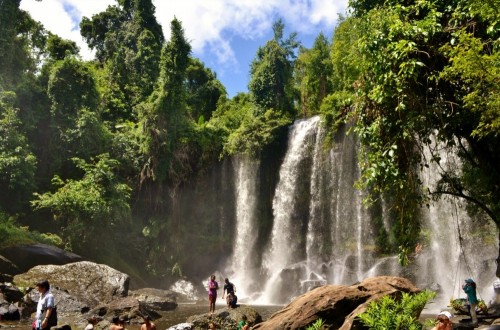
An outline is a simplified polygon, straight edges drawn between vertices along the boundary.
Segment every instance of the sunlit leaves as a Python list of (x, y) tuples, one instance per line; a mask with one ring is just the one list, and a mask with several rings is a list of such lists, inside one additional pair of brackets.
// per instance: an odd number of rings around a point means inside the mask
[(421, 312), (429, 300), (435, 296), (435, 293), (430, 291), (424, 291), (416, 294), (412, 294), (403, 292), (401, 297), (384, 296), (377, 301), (370, 303), (366, 311), (358, 316), (364, 325), (373, 330), (419, 330), (425, 327), (420, 323), (418, 319)]
[(265, 46), (259, 48), (256, 56), (251, 65), (250, 72), (251, 76), (249, 84), (249, 89), (253, 96), (256, 103), (263, 109), (274, 109), (284, 113), (292, 114), (296, 111), (293, 106), (293, 82), (292, 78), (293, 70), (293, 64), (295, 59), (294, 52), (298, 45), (295, 39), (296, 35), (293, 32), (287, 39), (283, 39), (283, 33), (284, 25), (280, 20), (273, 25), (274, 33), (274, 39), (268, 41)]

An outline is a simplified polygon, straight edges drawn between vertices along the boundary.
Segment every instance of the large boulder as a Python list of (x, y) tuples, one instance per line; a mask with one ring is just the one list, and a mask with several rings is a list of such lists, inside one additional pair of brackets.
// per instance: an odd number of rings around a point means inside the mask
[(10, 283), (0, 283), (0, 292), (8, 302), (17, 302), (21, 301), (24, 295), (18, 288), (14, 286)]
[[(12, 275), (20, 273), (20, 271), (18, 267), (11, 261), (5, 257), (1, 255), (0, 256), (0, 274), (7, 274)], [(2, 278), (1, 280), (0, 278), (0, 282), (3, 282)]]
[[(90, 309), (88, 305), (77, 298), (69, 294), (67, 290), (59, 289), (58, 287), (52, 286), (50, 290), (54, 297), (55, 302), (55, 306), (57, 307), (58, 316), (66, 316), (79, 315), (88, 312)], [(36, 311), (36, 307), (40, 296), (39, 292), (35, 289), (30, 291), (24, 298), (24, 309), (29, 309), (25, 312), (23, 312), (23, 316)]]
[(298, 297), (281, 310), (273, 314), (268, 320), (253, 327), (253, 329), (264, 329), (268, 330), (289, 329), (299, 329), (304, 328), (313, 323), (320, 318), (325, 322), (326, 328), (331, 329), (339, 329), (343, 330), (352, 329), (360, 329), (361, 326), (356, 318), (357, 315), (363, 313), (366, 309), (369, 303), (377, 300), (386, 295), (398, 295), (402, 292), (413, 293), (418, 293), (420, 290), (413, 285), (409, 280), (398, 277), (381, 276), (377, 277), (369, 278), (360, 283), (355, 284), (351, 286), (329, 285), (319, 287)]
[(82, 302), (90, 308), (94, 308), (100, 304), (105, 304), (119, 298), (127, 296), (130, 280), (128, 275), (118, 271), (106, 265), (86, 261), (82, 261), (59, 266), (57, 265), (42, 265), (34, 267), (25, 273), (14, 276), (14, 284), (19, 287), (33, 287), (35, 283), (42, 279), (46, 279), (50, 282), (51, 286), (58, 287), (65, 290), (78, 301)]
[(193, 325), (190, 323), (183, 323), (179, 324), (172, 326), (166, 329), (169, 330), (191, 330), (193, 329)]
[(148, 316), (152, 319), (156, 319), (162, 316), (156, 312), (140, 302), (140, 301), (133, 297), (122, 297), (124, 298), (117, 299), (107, 304), (100, 305), (90, 311), (89, 315), (97, 315), (100, 317), (111, 320), (114, 316), (118, 316), (122, 319), (130, 323), (134, 323), (139, 324), (142, 320), (142, 316)]
[(61, 249), (54, 246), (37, 243), (38, 244), (23, 245), (8, 247), (1, 250), (0, 254), (13, 263), (17, 269), (11, 270), (12, 274), (7, 271), (2, 271), (0, 268), (0, 272), (14, 275), (27, 271), (33, 267), (39, 265), (63, 265), (69, 263), (81, 261), (84, 259), (81, 256)]
[(0, 304), (0, 320), (11, 321), (16, 321), (20, 320), (21, 316), (21, 315), (18, 304), (10, 304), (6, 303), (8, 304)]
[(193, 330), (203, 330), (208, 328), (209, 323), (213, 322), (216, 326), (217, 329), (236, 329), (238, 322), (242, 320), (243, 315), (245, 315), (250, 325), (256, 324), (262, 321), (261, 315), (252, 307), (242, 305), (233, 309), (224, 309), (216, 310), (213, 315), (207, 314), (195, 315), (188, 318), (187, 323), (191, 324)]
[(177, 294), (173, 291), (151, 288), (144, 288), (136, 290), (129, 291), (129, 295), (135, 298), (150, 308), (154, 310), (161, 311), (168, 311), (176, 309), (177, 305), (176, 298)]

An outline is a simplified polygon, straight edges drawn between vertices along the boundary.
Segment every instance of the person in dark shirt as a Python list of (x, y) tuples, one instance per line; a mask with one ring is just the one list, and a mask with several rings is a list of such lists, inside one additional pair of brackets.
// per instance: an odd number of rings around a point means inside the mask
[(224, 292), (226, 295), (226, 300), (227, 306), (228, 308), (232, 308), (236, 307), (236, 294), (235, 296), (236, 289), (233, 283), (230, 282), (228, 278), (225, 278)]

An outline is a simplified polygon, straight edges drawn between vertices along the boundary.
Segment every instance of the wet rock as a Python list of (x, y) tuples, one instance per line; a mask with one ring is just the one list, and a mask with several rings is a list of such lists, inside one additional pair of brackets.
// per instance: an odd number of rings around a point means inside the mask
[(236, 329), (238, 322), (242, 320), (243, 315), (247, 316), (247, 320), (251, 326), (252, 325), (262, 322), (262, 317), (254, 308), (243, 305), (234, 309), (224, 309), (216, 310), (213, 315), (207, 314), (209, 313), (191, 316), (187, 319), (187, 323), (192, 324), (192, 330), (207, 329), (210, 322), (212, 322), (216, 325), (217, 329)]
[(7, 280), (3, 278), (4, 274), (16, 274), (20, 273), (20, 271), (18, 267), (11, 261), (5, 257), (1, 255), (0, 256), (0, 282), (10, 282), (10, 280)]
[(306, 275), (306, 269), (305, 265), (297, 264), (282, 270), (279, 275), (281, 279), (279, 286), (275, 288), (274, 293), (273, 299), (282, 304), (290, 301), (294, 297), (300, 294), (302, 289), (301, 285), (301, 281)]
[[(67, 291), (54, 286), (51, 286), (50, 290), (54, 297), (55, 303), (59, 316), (70, 316), (79, 315), (88, 312), (90, 308), (87, 304), (77, 299), (79, 298), (70, 295)], [(28, 313), (30, 314), (36, 311), (36, 307), (40, 296), (39, 292), (36, 290), (31, 290), (23, 299), (24, 304), (26, 309), (30, 309), (25, 314), (23, 311), (23, 316)]]
[(36, 282), (43, 278), (49, 280), (51, 286), (58, 287), (65, 290), (68, 294), (91, 308), (108, 303), (116, 299), (127, 296), (130, 279), (128, 275), (118, 271), (106, 265), (84, 261), (62, 265), (42, 265), (31, 268), (28, 272), (14, 276), (14, 284), (19, 287), (34, 287)]
[(133, 297), (123, 297), (115, 300), (107, 304), (100, 305), (90, 311), (89, 315), (97, 315), (103, 318), (111, 320), (113, 316), (118, 316), (124, 320), (131, 323), (139, 324), (142, 320), (142, 316), (149, 316), (153, 320), (161, 317), (161, 315), (141, 302), (137, 299)]
[(0, 318), (1, 320), (10, 321), (17, 321), (21, 319), (21, 314), (17, 305), (15, 304), (4, 304), (0, 305)]
[(37, 243), (39, 244), (21, 245), (4, 248), (0, 252), (3, 256), (14, 263), (18, 270), (14, 272), (5, 271), (0, 270), (1, 273), (13, 274), (17, 274), (28, 271), (30, 269), (38, 265), (63, 265), (69, 263), (81, 261), (84, 259), (81, 256), (58, 248), (54, 246)]
[(0, 271), (0, 283), (4, 283), (8, 282), (9, 283), (13, 281), (13, 276), (8, 274), (2, 274)]
[(167, 330), (192, 330), (192, 324), (188, 323), (181, 323), (168, 328)]
[(0, 284), (0, 292), (3, 296), (8, 302), (17, 302), (21, 301), (24, 295), (17, 287), (15, 287), (9, 283), (3, 283), (5, 284)]
[(67, 324), (64, 324), (60, 325), (54, 326), (49, 329), (53, 330), (71, 330), (71, 326)]
[(313, 323), (320, 318), (325, 322), (326, 328), (343, 330), (360, 328), (359, 322), (356, 318), (357, 315), (365, 311), (369, 303), (377, 300), (384, 296), (400, 294), (401, 292), (418, 293), (419, 289), (414, 286), (411, 282), (404, 278), (396, 277), (382, 276), (378, 277), (369, 278), (360, 283), (355, 284), (351, 286), (331, 285), (322, 286), (304, 294), (296, 299), (279, 311), (275, 313), (267, 320), (254, 326), (253, 329), (299, 329), (304, 328)]
[(146, 305), (150, 308), (157, 311), (168, 311), (173, 310), (177, 308), (176, 293), (172, 291), (152, 288), (144, 288), (136, 290), (129, 292), (129, 296), (133, 297), (140, 301), (141, 303)]

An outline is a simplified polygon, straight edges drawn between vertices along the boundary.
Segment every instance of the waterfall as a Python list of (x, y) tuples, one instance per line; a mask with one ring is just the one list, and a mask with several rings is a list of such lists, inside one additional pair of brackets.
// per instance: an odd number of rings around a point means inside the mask
[(229, 274), (230, 281), (237, 285), (237, 291), (240, 301), (250, 296), (252, 283), (250, 279), (256, 277), (258, 273), (254, 248), (258, 235), (258, 227), (256, 223), (256, 207), (258, 182), (257, 178), (259, 166), (258, 160), (251, 160), (248, 156), (240, 155), (234, 159), (235, 182), (236, 198), (236, 228), (235, 232), (233, 253), (230, 259)]
[[(416, 276), (419, 282), (438, 291), (437, 304), (436, 308), (447, 304), (451, 298), (466, 297), (461, 287), (466, 278), (473, 278), (478, 284), (493, 282), (495, 271), (493, 260), (496, 256), (496, 249), (486, 245), (477, 238), (469, 237), (478, 235), (477, 231), (483, 229), (473, 228), (474, 219), (470, 218), (465, 209), (465, 205), (462, 200), (443, 195), (438, 201), (429, 201), (428, 207), (422, 210), (422, 221), (429, 238), (428, 246), (424, 246), (421, 254), (417, 259), (417, 264), (420, 271)], [(439, 156), (435, 162), (429, 162), (429, 166), (422, 169), (420, 177), (424, 189), (434, 190), (442, 171), (460, 172), (461, 164), (454, 147), (447, 147), (434, 141), (424, 151), (425, 158), (429, 160), (435, 155)], [(489, 288), (479, 286), (477, 290), (484, 292), (483, 297), (487, 302), (490, 296), (487, 292)], [(490, 226), (486, 225), (493, 234), (498, 230), (491, 223)], [(481, 251), (481, 258), (476, 258), (478, 250)], [(462, 234), (462, 238), (459, 237), (459, 229)]]
[[(492, 223), (477, 228), (458, 199), (443, 198), (420, 210), (422, 229), (419, 238), (423, 248), (415, 256), (413, 264), (404, 270), (399, 264), (397, 255), (383, 255), (377, 245), (383, 232), (387, 241), (393, 240), (391, 229), (393, 223), (390, 198), (381, 198), (379, 203), (368, 208), (361, 203), (366, 193), (353, 187), (360, 176), (358, 161), (358, 141), (354, 133), (348, 134), (348, 126), (342, 126), (325, 144), (326, 132), (317, 116), (296, 122), (289, 128), (287, 148), (279, 168), (274, 169), (278, 178), (272, 199), (272, 219), (260, 218), (267, 198), (271, 209), (271, 198), (267, 195), (262, 196), (259, 187), (265, 187), (259, 172), (259, 162), (240, 157), (234, 159), (236, 211), (233, 252), (226, 270), (233, 277), (241, 297), (248, 297), (250, 303), (287, 303), (294, 297), (317, 286), (327, 284), (352, 284), (367, 277), (380, 275), (407, 276), (421, 289), (429, 288), (440, 292), (439, 307), (445, 307), (450, 298), (462, 297), (461, 284), (465, 278), (472, 277), (477, 282), (485, 300), (489, 300), (488, 287), (494, 279), (495, 258), (497, 251), (497, 229)], [(455, 150), (443, 148), (439, 150), (440, 162), (423, 169), (420, 177), (424, 188), (433, 190), (442, 168), (461, 168)], [(458, 226), (464, 237), (475, 237), (459, 243)], [(268, 220), (269, 226), (262, 226)]]
[(280, 284), (283, 280), (280, 276), (281, 271), (286, 267), (292, 264), (303, 260), (305, 253), (303, 243), (304, 223), (296, 204), (301, 196), (308, 193), (299, 189), (300, 181), (304, 181), (304, 174), (310, 167), (308, 160), (311, 155), (311, 146), (314, 146), (314, 138), (319, 121), (319, 117), (314, 117), (310, 119), (298, 121), (292, 126), (289, 134), (288, 147), (284, 160), (279, 172), (279, 179), (273, 201), (273, 209), (274, 221), (272, 230), (270, 247), (264, 258), (264, 266), (270, 277), (264, 289), (265, 296), (261, 301), (267, 303), (272, 302), (272, 297), (279, 295), (282, 288)]

